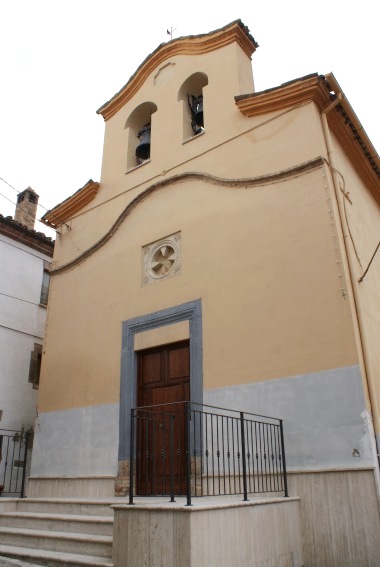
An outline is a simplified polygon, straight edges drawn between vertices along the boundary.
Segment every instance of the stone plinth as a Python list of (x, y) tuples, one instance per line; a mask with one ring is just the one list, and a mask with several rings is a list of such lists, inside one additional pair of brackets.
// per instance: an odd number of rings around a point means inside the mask
[(115, 567), (126, 567), (130, 565), (143, 565), (147, 567), (218, 567), (262, 567), (302, 567), (303, 561), (299, 498), (269, 498), (244, 502), (235, 497), (221, 499), (217, 498), (204, 498), (194, 499), (194, 505), (190, 507), (184, 506), (185, 502), (182, 498), (174, 504), (163, 500), (151, 499), (132, 506), (124, 505), (114, 505), (114, 534), (113, 559)]

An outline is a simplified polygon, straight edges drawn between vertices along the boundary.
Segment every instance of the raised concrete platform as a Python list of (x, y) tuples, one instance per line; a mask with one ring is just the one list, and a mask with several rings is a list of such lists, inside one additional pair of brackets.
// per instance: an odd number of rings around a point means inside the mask
[(246, 502), (236, 496), (194, 498), (192, 506), (186, 507), (186, 499), (180, 498), (173, 504), (162, 498), (149, 499), (137, 498), (133, 507), (123, 503), (114, 504), (114, 529), (113, 560), (115, 567), (139, 566), (152, 567), (248, 567), (303, 567), (303, 558), (299, 498), (256, 498)]

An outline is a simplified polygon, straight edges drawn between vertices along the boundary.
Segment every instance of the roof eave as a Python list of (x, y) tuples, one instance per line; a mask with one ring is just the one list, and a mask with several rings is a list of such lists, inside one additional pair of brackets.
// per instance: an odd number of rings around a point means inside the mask
[(315, 103), (321, 112), (335, 99), (339, 92), (342, 96), (342, 102), (337, 105), (334, 110), (327, 114), (328, 122), (332, 130), (339, 140), (343, 148), (350, 158), (355, 168), (371, 192), (378, 204), (380, 205), (380, 159), (373, 145), (332, 73), (327, 75), (314, 74), (299, 78), (272, 89), (260, 92), (235, 97), (236, 104), (242, 114), (249, 117), (280, 111), (295, 105), (310, 101)]
[(42, 222), (54, 229), (58, 228), (64, 224), (82, 209), (86, 205), (94, 199), (98, 191), (100, 184), (90, 179), (86, 184), (70, 197), (50, 210), (45, 213), (41, 219)]

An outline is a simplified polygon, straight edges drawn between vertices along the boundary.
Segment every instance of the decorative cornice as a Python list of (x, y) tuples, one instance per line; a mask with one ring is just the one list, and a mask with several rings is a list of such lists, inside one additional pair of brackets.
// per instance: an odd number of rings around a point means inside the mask
[(46, 212), (41, 219), (45, 224), (55, 229), (63, 224), (70, 219), (86, 205), (93, 200), (97, 193), (99, 188), (99, 182), (95, 182), (90, 179), (85, 185), (70, 197), (52, 209)]
[(380, 207), (380, 160), (379, 156), (350, 104), (332, 73), (329, 73), (325, 78), (329, 86), (336, 94), (340, 93), (342, 96), (342, 102), (336, 106), (335, 111), (328, 113), (327, 116), (329, 123), (334, 133), (339, 140), (343, 148), (351, 160), (356, 170), (368, 187)]
[(277, 87), (256, 93), (246, 95), (242, 95), (235, 97), (236, 104), (242, 114), (251, 117), (282, 110), (291, 106), (305, 102), (309, 100), (316, 102), (319, 108), (322, 109), (330, 102), (330, 94), (325, 84), (324, 78), (316, 74), (313, 74), (282, 85)]
[(332, 101), (336, 99), (338, 93), (342, 93), (342, 102), (327, 114), (327, 118), (329, 125), (352, 162), (355, 168), (379, 205), (380, 205), (380, 160), (376, 151), (333, 75), (323, 75), (313, 74), (265, 91), (235, 97), (236, 105), (244, 116), (252, 117), (279, 111), (310, 101), (316, 104), (320, 112), (324, 111)]
[(181, 37), (160, 45), (153, 53), (148, 56), (123, 88), (107, 102), (98, 109), (97, 113), (102, 115), (105, 121), (111, 117), (132, 98), (145, 81), (149, 74), (166, 60), (177, 55), (199, 55), (214, 51), (232, 43), (236, 42), (250, 58), (258, 46), (258, 44), (250, 34), (248, 29), (239, 19), (222, 28), (206, 34), (194, 36)]
[[(380, 207), (380, 161), (371, 143), (367, 138), (368, 142), (364, 142), (365, 132), (360, 135), (351, 128), (350, 121), (345, 121), (345, 113), (342, 105), (338, 105), (328, 116), (328, 121), (331, 128), (338, 139), (343, 149), (350, 159), (355, 169), (370, 191), (376, 202)], [(372, 154), (371, 152), (371, 146), (373, 149)]]
[(322, 167), (324, 160), (321, 156), (307, 162), (281, 171), (260, 176), (253, 178), (245, 178), (227, 179), (219, 178), (209, 174), (194, 172), (182, 173), (157, 182), (149, 186), (130, 202), (121, 213), (115, 222), (104, 236), (93, 245), (82, 253), (76, 258), (70, 262), (52, 270), (50, 275), (58, 275), (76, 267), (91, 256), (106, 244), (114, 235), (126, 219), (137, 206), (153, 193), (168, 186), (178, 183), (188, 182), (194, 180), (224, 187), (239, 188), (243, 187), (245, 188), (265, 185), (270, 183), (300, 175), (305, 174), (317, 168)]

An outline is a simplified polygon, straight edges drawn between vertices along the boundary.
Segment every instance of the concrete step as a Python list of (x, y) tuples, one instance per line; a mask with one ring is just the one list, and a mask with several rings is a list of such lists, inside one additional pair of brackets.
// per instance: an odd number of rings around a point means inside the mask
[(113, 511), (110, 506), (115, 503), (115, 499), (58, 499), (54, 498), (44, 499), (31, 499), (27, 498), (17, 500), (17, 512), (38, 512), (42, 513), (83, 515), (90, 516), (109, 516), (113, 517)]
[(112, 536), (96, 535), (31, 529), (21, 528), (14, 528), (0, 527), (0, 545), (19, 547), (27, 547), (37, 550), (42, 549), (48, 551), (54, 551), (66, 553), (73, 553), (79, 555), (90, 555), (98, 557), (112, 558)]
[(30, 528), (34, 529), (74, 533), (113, 536), (113, 518), (110, 516), (89, 516), (69, 514), (55, 514), (36, 512), (5, 512), (0, 514), (0, 527)]
[(75, 554), (41, 550), (32, 548), (8, 546), (0, 544), (0, 558), (4, 557), (8, 557), (34, 564), (50, 567), (115, 567), (110, 559), (102, 558), (95, 556), (88, 556)]

